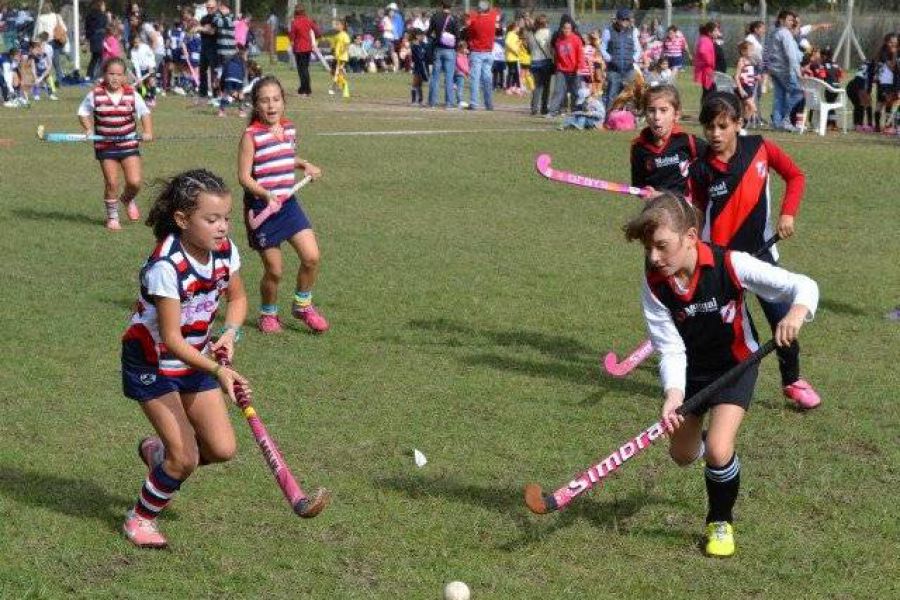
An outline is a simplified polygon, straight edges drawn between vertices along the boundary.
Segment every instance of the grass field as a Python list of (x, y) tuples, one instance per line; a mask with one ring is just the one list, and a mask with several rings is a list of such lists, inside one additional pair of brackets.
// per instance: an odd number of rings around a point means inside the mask
[[(609, 350), (627, 352), (645, 336), (638, 299), (642, 249), (622, 242), (619, 226), (640, 206), (636, 200), (542, 181), (532, 168), (535, 154), (549, 151), (560, 168), (626, 180), (629, 133), (562, 133), (503, 98), (494, 114), (409, 109), (406, 75), (353, 78), (353, 98), (346, 104), (324, 95), (324, 75), (317, 72), (315, 100), (289, 100), (289, 116), (302, 128), (301, 155), (322, 166), (326, 177), (304, 190), (303, 200), (319, 235), (324, 260), (315, 298), (334, 329), (314, 338), (293, 321), (283, 335), (264, 337), (249, 326), (235, 362), (253, 384), (257, 408), (306, 488), (325, 485), (335, 492), (333, 506), (313, 521), (300, 521), (287, 509), (237, 410), (232, 411), (240, 450), (232, 463), (202, 469), (189, 480), (162, 521), (172, 549), (162, 552), (136, 551), (118, 533), (124, 512), (135, 499), (144, 472), (133, 448), (150, 427), (136, 406), (120, 394), (119, 339), (135, 296), (137, 271), (153, 245), (150, 229), (133, 223), (114, 235), (103, 229), (100, 172), (87, 145), (38, 143), (33, 129), (77, 131), (74, 112), (84, 90), (65, 89), (61, 102), (0, 112), (0, 136), (15, 142), (0, 149), (0, 295), (0, 412), (0, 598), (437, 598), (447, 580), (466, 580), (476, 598), (899, 598), (896, 498), (900, 477), (897, 351), (900, 328), (882, 317), (897, 302), (897, 145), (872, 136), (774, 136), (810, 175), (796, 238), (782, 245), (783, 264), (818, 280), (823, 295), (819, 315), (803, 332), (803, 371), (825, 398), (820, 410), (798, 414), (782, 399), (774, 360), (762, 366), (754, 405), (738, 439), (745, 470), (736, 521), (738, 556), (713, 563), (697, 550), (705, 509), (702, 469), (676, 469), (662, 446), (651, 450), (561, 514), (539, 517), (526, 512), (520, 490), (528, 480), (554, 487), (658, 418), (660, 393), (653, 359), (625, 381), (605, 377), (597, 360)], [(147, 179), (202, 165), (223, 175), (237, 190), (236, 149), (242, 122), (165, 97), (154, 113), (157, 141), (144, 148)], [(248, 250), (238, 214), (233, 233), (241, 248), (253, 308), (261, 262)], [(430, 135), (361, 135), (396, 130), (465, 131)], [(413, 447), (429, 456), (423, 470), (413, 465)], [(281, 305), (286, 313), (291, 286), (285, 281)], [(197, 135), (196, 141), (164, 140), (175, 135)], [(696, 114), (696, 95), (688, 95), (688, 112)], [(152, 193), (139, 196), (145, 212)]]

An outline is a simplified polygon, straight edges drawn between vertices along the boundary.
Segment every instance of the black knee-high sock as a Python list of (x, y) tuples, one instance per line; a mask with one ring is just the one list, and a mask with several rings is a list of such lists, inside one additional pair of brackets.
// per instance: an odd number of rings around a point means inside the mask
[(705, 471), (705, 480), (709, 504), (709, 509), (706, 522), (722, 521), (733, 522), (733, 516), (732, 511), (738, 495), (740, 480), (740, 461), (735, 453), (725, 466), (717, 467), (707, 464)]
[(880, 131), (881, 127), (882, 111), (880, 110), (875, 110), (874, 115), (874, 127), (876, 131)]
[(865, 115), (868, 119), (868, 124), (871, 125), (873, 124), (873, 114), (871, 106), (867, 106), (866, 108), (865, 106)]
[(783, 386), (787, 386), (792, 384), (800, 378), (800, 362), (799, 358), (800, 352), (800, 347), (798, 342), (794, 341), (789, 347), (778, 347), (776, 351), (779, 363), (779, 367)]

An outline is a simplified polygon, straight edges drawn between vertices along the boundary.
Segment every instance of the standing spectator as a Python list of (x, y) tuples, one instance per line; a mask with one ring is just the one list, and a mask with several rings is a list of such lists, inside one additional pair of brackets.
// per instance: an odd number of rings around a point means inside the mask
[[(758, 20), (752, 22), (747, 26), (746, 35), (744, 40), (750, 44), (750, 58), (755, 67), (759, 79), (759, 83), (755, 89), (755, 96), (754, 100), (758, 110), (760, 104), (760, 100), (767, 83), (767, 69), (764, 60), (764, 49), (763, 40), (765, 40), (766, 26), (763, 21)], [(760, 116), (757, 113), (757, 120), (761, 122)]]
[(634, 64), (641, 58), (641, 49), (638, 32), (633, 26), (631, 9), (623, 8), (616, 12), (615, 21), (603, 31), (601, 41), (601, 53), (607, 64), (607, 86), (604, 98), (604, 104), (609, 112), (612, 102), (621, 91), (625, 84), (633, 78)]
[(236, 29), (235, 18), (231, 11), (227, 0), (219, 0), (219, 9), (215, 16), (213, 21), (216, 31), (216, 49), (218, 65), (223, 66), (237, 53)]
[(298, 5), (294, 12), (294, 18), (291, 24), (289, 35), (292, 44), (299, 80), (298, 94), (302, 97), (308, 97), (312, 94), (309, 70), (311, 54), (313, 50), (312, 37), (321, 35), (319, 28), (315, 21), (306, 15), (305, 8)]
[(91, 57), (86, 73), (85, 81), (90, 81), (96, 79), (101, 62), (103, 50), (103, 44), (108, 23), (108, 18), (106, 10), (106, 5), (104, 0), (93, 0), (85, 17), (85, 36), (88, 41)]
[(454, 101), (460, 108), (464, 108), (469, 105), (463, 100), (463, 96), (465, 81), (469, 76), (470, 72), (469, 63), (469, 55), (468, 46), (466, 42), (462, 40), (457, 43), (455, 66), (454, 85), (455, 96)]
[(567, 22), (561, 26), (561, 34), (557, 37), (554, 48), (555, 64), (556, 71), (562, 75), (564, 89), (565, 91), (562, 95), (562, 102), (551, 107), (549, 115), (557, 116), (565, 103), (566, 93), (571, 95), (572, 103), (577, 104), (580, 84), (580, 79), (578, 71), (584, 60), (584, 52), (582, 38), (573, 31), (573, 23)]
[(197, 102), (200, 103), (204, 97), (211, 96), (214, 73), (218, 65), (218, 57), (216, 41), (217, 36), (215, 24), (215, 20), (218, 9), (218, 4), (216, 0), (207, 0), (205, 4), (206, 14), (202, 16), (196, 29), (200, 33), (201, 47), (199, 70), (199, 93)]
[(493, 110), (492, 95), (492, 78), (493, 60), (492, 53), (495, 29), (499, 13), (491, 8), (489, 0), (478, 0), (478, 11), (469, 14), (467, 27), (468, 35), (471, 89), (469, 110), (475, 110), (478, 106), (478, 92), (480, 87), (485, 110)]
[(433, 64), (431, 78), (429, 84), (429, 92), (428, 103), (430, 107), (435, 107), (437, 100), (437, 95), (441, 78), (444, 82), (445, 92), (445, 106), (449, 109), (456, 106), (453, 84), (456, 67), (456, 45), (459, 34), (459, 20), (451, 14), (452, 0), (442, 0), (442, 11), (431, 19), (428, 34), (433, 50)]
[(396, 43), (399, 38), (394, 30), (395, 24), (393, 16), (397, 9), (397, 4), (392, 2), (387, 6), (386, 15), (384, 11), (379, 11), (382, 15), (380, 21), (380, 28), (385, 51), (389, 53), (392, 65), (393, 72), (399, 71), (399, 58), (396, 51)]
[(676, 79), (678, 74), (685, 66), (684, 56), (686, 52), (690, 58), (687, 41), (684, 35), (677, 26), (672, 25), (668, 28), (666, 37), (662, 42), (663, 50), (662, 54), (666, 59), (673, 74), (673, 78)]
[(430, 31), (430, 18), (420, 9), (416, 9), (412, 11), (413, 18), (411, 22), (411, 28), (423, 31)]
[(803, 94), (799, 84), (801, 52), (792, 31), (796, 23), (797, 17), (793, 11), (783, 9), (777, 16), (776, 28), (769, 51), (768, 69), (773, 85), (774, 94), (772, 116), (772, 128), (796, 131), (794, 124), (790, 122), (789, 116), (794, 107), (803, 100)]
[(716, 27), (716, 23), (712, 22), (708, 22), (700, 26), (699, 33), (694, 53), (694, 81), (700, 84), (702, 89), (701, 100), (701, 106), (707, 95), (715, 90), (715, 80), (714, 76), (716, 56), (715, 55), (715, 43), (712, 37), (714, 31)]
[(399, 42), (404, 39), (404, 37), (406, 30), (406, 24), (404, 15), (400, 10), (397, 4), (392, 2), (392, 3), (388, 5), (388, 13), (391, 18), (393, 27), (393, 32), (395, 36), (395, 51), (399, 51)]
[(39, 39), (42, 33), (47, 33), (52, 52), (52, 65), (54, 74), (57, 82), (61, 82), (63, 78), (63, 74), (60, 64), (60, 56), (65, 48), (68, 30), (63, 20), (59, 14), (54, 12), (52, 3), (46, 1), (41, 8), (41, 13), (38, 18), (35, 34), (35, 39)]
[(724, 49), (724, 37), (721, 29), (721, 25), (717, 22), (712, 33), (712, 38), (714, 42), (715, 64), (715, 71), (723, 73), (727, 73), (728, 70), (726, 57)]
[(550, 43), (551, 33), (549, 29), (546, 15), (540, 14), (533, 22), (527, 24), (526, 40), (532, 57), (531, 70), (535, 85), (531, 100), (531, 115), (546, 115), (548, 111), (548, 103), (552, 77), (554, 70), (553, 53)]
[(271, 65), (276, 63), (276, 40), (279, 30), (279, 20), (274, 10), (271, 10), (266, 22), (264, 38), (265, 51), (269, 54), (270, 64)]

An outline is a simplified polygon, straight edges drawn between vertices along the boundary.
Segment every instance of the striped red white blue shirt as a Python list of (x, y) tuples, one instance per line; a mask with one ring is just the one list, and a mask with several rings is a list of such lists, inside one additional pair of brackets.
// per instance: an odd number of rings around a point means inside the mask
[(295, 181), (296, 138), (296, 129), (292, 122), (286, 119), (281, 121), (282, 133), (279, 137), (271, 131), (270, 127), (255, 121), (244, 131), (251, 136), (254, 150), (251, 174), (254, 180), (263, 188), (279, 197), (289, 196)]

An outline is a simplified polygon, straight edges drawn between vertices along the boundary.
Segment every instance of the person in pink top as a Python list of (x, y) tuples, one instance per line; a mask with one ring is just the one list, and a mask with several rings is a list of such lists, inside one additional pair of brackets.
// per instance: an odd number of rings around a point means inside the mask
[(456, 104), (461, 108), (467, 106), (463, 99), (463, 92), (465, 81), (470, 76), (469, 53), (467, 42), (463, 41), (458, 41), (456, 50), (455, 67), (454, 84)]
[(694, 58), (694, 81), (700, 84), (702, 89), (701, 104), (705, 99), (707, 95), (715, 90), (714, 80), (715, 62), (715, 48), (712, 34), (717, 26), (715, 22), (708, 22), (700, 27), (698, 39), (695, 47)]
[(102, 61), (103, 63), (112, 58), (123, 58), (123, 53), (121, 45), (117, 36), (117, 30), (118, 28), (114, 23), (106, 27), (106, 35), (103, 42), (102, 57)]
[(321, 36), (319, 28), (315, 21), (306, 15), (305, 7), (297, 6), (294, 12), (294, 18), (291, 24), (289, 35), (292, 44), (299, 80), (298, 94), (302, 97), (309, 97), (311, 93), (309, 67), (311, 55), (313, 51), (312, 36)]

